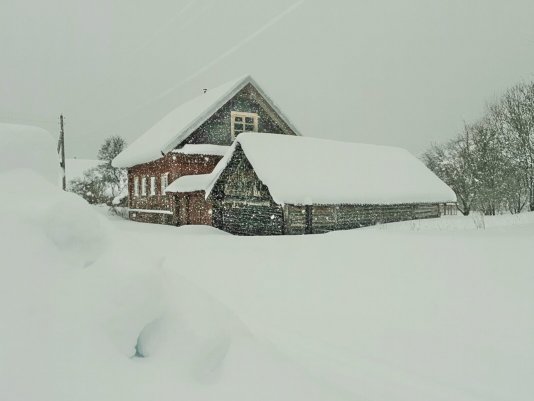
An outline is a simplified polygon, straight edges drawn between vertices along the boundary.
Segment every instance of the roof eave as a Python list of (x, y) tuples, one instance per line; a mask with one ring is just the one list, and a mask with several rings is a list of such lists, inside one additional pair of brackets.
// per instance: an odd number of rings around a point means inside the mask
[(253, 81), (251, 75), (247, 75), (237, 82), (235, 86), (210, 107), (203, 115), (198, 117), (195, 121), (176, 135), (174, 139), (164, 146), (161, 151), (165, 153), (169, 152), (190, 136), (190, 135), (210, 118), (218, 110), (222, 107), (233, 97), (249, 83)]

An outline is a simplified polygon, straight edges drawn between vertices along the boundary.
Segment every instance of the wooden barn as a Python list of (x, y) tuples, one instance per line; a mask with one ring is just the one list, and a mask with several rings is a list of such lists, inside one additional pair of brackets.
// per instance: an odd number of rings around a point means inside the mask
[(440, 204), (457, 200), (454, 192), (436, 176), (419, 160), (403, 149), (390, 147), (359, 144), (290, 136), (248, 133), (240, 135), (212, 173), (188, 183), (183, 181), (185, 191), (190, 184), (200, 194), (204, 191), (212, 208), (212, 225), (225, 231), (241, 235), (270, 235), (322, 233), (334, 230), (348, 229), (389, 222), (436, 217), (440, 217)]
[[(192, 190), (185, 192), (173, 192), (172, 188), (176, 186), (175, 181), (182, 177), (206, 174), (211, 172), (229, 148), (237, 135), (245, 131), (256, 132), (269, 132), (277, 134), (296, 136), (298, 132), (293, 125), (281, 112), (268, 96), (250, 76), (246, 76), (213, 89), (211, 89), (172, 111), (129, 146), (113, 160), (113, 166), (128, 169), (128, 196), (129, 218), (136, 221), (175, 225), (190, 224), (211, 224), (212, 220), (211, 202), (206, 200), (203, 192)], [(170, 184), (175, 184), (168, 189)]]

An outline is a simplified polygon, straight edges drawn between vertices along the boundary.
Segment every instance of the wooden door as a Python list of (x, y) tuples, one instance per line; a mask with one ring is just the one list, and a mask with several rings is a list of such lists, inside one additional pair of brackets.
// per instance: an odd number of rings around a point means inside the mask
[(188, 220), (187, 224), (200, 225), (211, 225), (211, 203), (207, 202), (204, 198), (203, 193), (192, 193), (188, 195)]

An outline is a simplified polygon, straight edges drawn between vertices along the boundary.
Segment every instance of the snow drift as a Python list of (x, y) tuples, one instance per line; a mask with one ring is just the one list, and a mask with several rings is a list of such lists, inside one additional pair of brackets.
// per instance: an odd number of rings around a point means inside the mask
[[(5, 401), (60, 400), (149, 400), (156, 394), (159, 400), (286, 400), (305, 399), (310, 400), (343, 399), (338, 391), (316, 384), (304, 371), (277, 354), (270, 345), (259, 342), (235, 314), (218, 301), (181, 276), (170, 272), (165, 266), (165, 257), (154, 251), (154, 246), (135, 236), (121, 233), (81, 198), (60, 190), (49, 182), (37, 171), (20, 167), (17, 160), (10, 165), (6, 162), (0, 175), (0, 187), (9, 189), (0, 199), (0, 315), (2, 319), (0, 358), (0, 398)], [(47, 168), (47, 163), (34, 163), (34, 169)], [(56, 150), (45, 143), (43, 149)]]
[[(0, 199), (0, 317), (0, 399), (8, 401), (185, 400), (249, 401), (342, 400), (531, 401), (534, 388), (532, 377), (534, 370), (534, 285), (531, 256), (534, 227), (531, 216), (521, 225), (488, 224), (485, 231), (456, 229), (407, 231), (408, 223), (314, 236), (276, 237), (236, 237), (205, 227), (178, 228), (107, 219), (76, 196), (61, 191), (39, 172), (21, 166), (17, 160), (0, 170), (0, 187), (9, 188)], [(46, 169), (47, 162), (33, 165)]]
[(28, 168), (43, 176), (52, 183), (57, 184), (59, 177), (59, 163), (56, 149), (56, 145), (50, 133), (43, 129), (37, 127), (0, 123), (0, 172), (17, 168)]

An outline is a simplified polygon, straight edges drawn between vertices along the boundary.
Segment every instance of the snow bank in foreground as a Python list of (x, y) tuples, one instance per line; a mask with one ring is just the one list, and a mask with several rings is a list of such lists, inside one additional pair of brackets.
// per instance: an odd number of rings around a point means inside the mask
[(0, 315), (3, 321), (0, 336), (0, 398), (6, 401), (152, 400), (156, 393), (158, 400), (297, 400), (343, 400), (342, 393), (317, 384), (304, 371), (280, 356), (269, 345), (257, 341), (231, 310), (186, 280), (165, 268), (164, 256), (155, 251), (154, 245), (132, 235), (120, 233), (78, 196), (60, 191), (32, 170), (16, 169), (0, 174), (0, 186), (11, 189), (0, 200), (0, 253), (3, 257), (0, 266)]
[(0, 173), (0, 186), (7, 189), (0, 198), (0, 397), (1, 401), (188, 400), (247, 401), (344, 400), (530, 401), (534, 392), (532, 377), (534, 370), (534, 286), (531, 249), (534, 236), (534, 223), (479, 230), (432, 233), (357, 230), (318, 236), (272, 237), (236, 237), (203, 227), (177, 228), (115, 220), (113, 224), (75, 195), (62, 192), (33, 170), (8, 168)]
[[(438, 231), (398, 232), (378, 229), (336, 232), (325, 235), (257, 238), (226, 236), (187, 237), (169, 232), (156, 237), (156, 227), (145, 234), (133, 222), (130, 229), (140, 236), (170, 250), (163, 267), (188, 279), (224, 303), (243, 321), (254, 336), (274, 344), (293, 360), (310, 371), (317, 378), (347, 392), (346, 400), (378, 400), (401, 401), (425, 400), (458, 401), (531, 400), (534, 393), (534, 383), (531, 379), (534, 369), (534, 276), (531, 260), (534, 223), (532, 213), (522, 216), (526, 223), (499, 227), (501, 218), (487, 218), (487, 230), (476, 230), (468, 217), (469, 230)], [(188, 252), (183, 254), (172, 245), (179, 242)]]
[[(59, 165), (55, 141), (49, 133), (43, 129), (35, 127), (0, 123), (0, 173), (6, 171), (17, 168), (26, 168), (31, 169), (44, 177), (52, 183), (57, 185), (59, 174)], [(28, 187), (28, 191), (33, 190)]]

